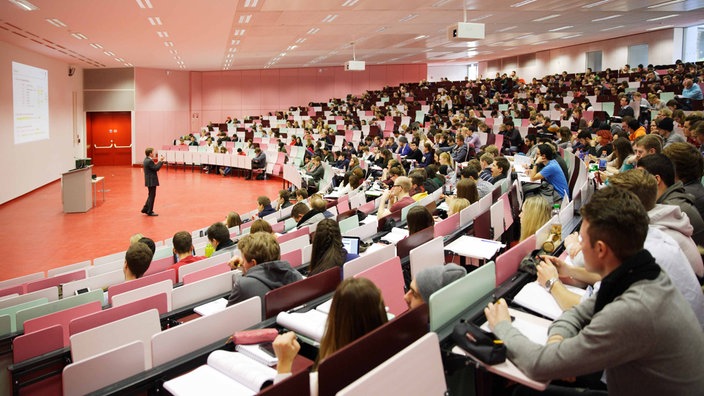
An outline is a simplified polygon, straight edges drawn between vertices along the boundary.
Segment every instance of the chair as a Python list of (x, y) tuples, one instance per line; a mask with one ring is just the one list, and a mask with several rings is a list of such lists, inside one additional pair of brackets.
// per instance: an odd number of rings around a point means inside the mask
[(492, 234), (494, 240), (501, 240), (505, 230), (506, 229), (504, 221), (504, 206), (503, 199), (500, 199), (490, 207), (490, 218)]
[(94, 290), (89, 292), (65, 298), (57, 301), (49, 302), (37, 306), (31, 307), (17, 311), (16, 316), (17, 330), (21, 332), (24, 328), (23, 325), (25, 321), (51, 314), (70, 308), (89, 303), (94, 302), (98, 303), (102, 308), (103, 294), (102, 290)]
[(125, 282), (124, 272), (123, 269), (118, 269), (113, 271), (93, 276), (90, 276), (84, 279), (74, 281), (64, 284), (62, 288), (63, 295), (68, 296), (73, 295), (77, 290), (87, 288), (93, 290), (100, 289), (104, 289), (111, 286)]
[(0, 282), (0, 289), (8, 288), (13, 286), (22, 285), (29, 282), (45, 278), (44, 272), (38, 272), (36, 273), (30, 274), (10, 279)]
[(90, 260), (80, 262), (60, 267), (51, 269), (47, 271), (47, 277), (53, 277), (62, 274), (89, 267), (91, 264)]
[(252, 297), (219, 312), (190, 321), (153, 335), (151, 339), (152, 361), (154, 368), (219, 341), (223, 341), (234, 332), (246, 329), (255, 325), (261, 321), (261, 299), (257, 297)]
[[(49, 301), (45, 298), (40, 298), (38, 299), (21, 303), (6, 308), (0, 309), (0, 316), (4, 315), (8, 315), (10, 319), (10, 332), (17, 332), (17, 327), (16, 314), (20, 311), (25, 309), (30, 308), (44, 304)], [(6, 334), (0, 334), (1, 336)]]
[(166, 295), (162, 293), (129, 303), (118, 307), (114, 307), (76, 318), (70, 321), (68, 326), (69, 332), (69, 336), (109, 323), (152, 309), (156, 309), (160, 315), (167, 313), (166, 307), (167, 301)]
[(270, 386), (266, 387), (257, 394), (259, 396), (287, 396), (291, 395), (302, 396), (310, 396), (310, 381), (308, 367), (299, 372), (292, 375), (277, 383)]
[(359, 227), (359, 220), (355, 210), (355, 214), (349, 217), (342, 219), (338, 218), (338, 222), (340, 231), (343, 235), (347, 232), (355, 228)]
[(232, 287), (232, 280), (233, 272), (228, 272), (214, 276), (173, 289), (171, 296), (172, 305), (173, 309), (178, 309), (207, 300), (219, 295), (225, 294), (231, 291)]
[(310, 239), (308, 235), (302, 235), (300, 236), (282, 243), (279, 243), (280, 247), (280, 251), (282, 254), (293, 250), (300, 249), (310, 244)]
[(28, 293), (48, 288), (54, 286), (58, 286), (64, 283), (80, 279), (84, 279), (86, 276), (86, 271), (83, 269), (81, 269), (76, 271), (64, 274), (58, 275), (54, 277), (50, 278), (46, 278), (29, 282), (25, 284), (25, 293)]
[(439, 222), (434, 225), (434, 237), (444, 237), (449, 235), (456, 231), (460, 228), (460, 213), (456, 213)]
[(303, 235), (308, 235), (309, 233), (309, 227), (306, 226), (294, 231), (289, 232), (278, 237), (277, 240), (280, 244), (291, 240), (299, 237)]
[(185, 276), (194, 272), (222, 264), (228, 264), (229, 257), (226, 253), (221, 255), (217, 255), (188, 264), (182, 266), (178, 268), (178, 282), (183, 282)]
[(214, 276), (231, 271), (231, 269), (227, 263), (220, 264), (209, 267), (184, 275), (182, 281), (184, 285), (190, 284)]
[(424, 305), (407, 311), (385, 324), (334, 353), (321, 362), (318, 368), (320, 396), (332, 396), (345, 387), (427, 333), (428, 329), (428, 305)]
[(352, 277), (365, 270), (381, 262), (391, 259), (396, 256), (396, 247), (393, 245), (387, 245), (372, 252), (369, 252), (359, 257), (349, 261), (343, 264), (343, 280)]
[(398, 394), (439, 395), (446, 394), (447, 390), (438, 337), (436, 333), (428, 333), (392, 357), (337, 393), (340, 396)]
[(64, 368), (62, 377), (63, 381), (63, 396), (83, 395), (95, 391), (114, 383), (145, 371), (148, 367), (144, 358), (145, 344), (140, 340), (103, 352), (83, 361), (70, 364)]
[(73, 319), (97, 312), (101, 311), (102, 307), (100, 302), (95, 301), (69, 308), (50, 314), (28, 320), (24, 322), (24, 335), (43, 331), (44, 329), (56, 326), (61, 326), (63, 338), (63, 343), (62, 347), (68, 347), (70, 341), (69, 324)]
[(124, 262), (126, 251), (123, 251), (119, 252), (96, 258), (92, 261), (94, 266), (98, 266), (107, 263), (118, 261)]
[(418, 273), (427, 268), (437, 266), (441, 266), (445, 264), (444, 245), (443, 237), (441, 236), (410, 250), (409, 255), (411, 278), (415, 278)]
[(175, 281), (175, 270), (169, 270), (147, 276), (127, 282), (111, 286), (108, 290), (108, 300), (109, 304), (113, 304), (114, 297), (123, 293), (127, 292), (147, 286), (164, 281), (171, 281), (172, 288)]
[(401, 240), (396, 244), (396, 248), (397, 254), (399, 258), (404, 258), (408, 256), (411, 250), (433, 239), (434, 235), (434, 226), (430, 226), (407, 237)]
[(71, 354), (73, 362), (79, 362), (118, 347), (126, 345), (135, 341), (142, 341), (144, 345), (143, 353), (144, 365), (147, 369), (152, 367), (151, 346), (151, 337), (161, 331), (159, 312), (155, 309), (146, 311), (75, 334), (70, 336)]
[(302, 254), (302, 249), (298, 249), (291, 251), (281, 255), (281, 260), (286, 261), (294, 268), (300, 267), (303, 263)]
[(358, 278), (362, 277), (370, 280), (381, 290), (384, 301), (393, 315), (398, 315), (408, 309), (404, 299), (404, 281), (403, 274), (399, 257), (397, 256), (378, 264), (355, 275), (354, 277)]
[(532, 235), (528, 238), (527, 238), (497, 257), (495, 266), (496, 270), (495, 276), (496, 278), (496, 288), (517, 272), (521, 261), (526, 255), (534, 250), (536, 242), (536, 235)]
[(493, 239), (493, 235), (491, 227), (491, 212), (489, 208), (478, 215), (474, 220), (473, 226), (473, 230), (474, 236), (478, 238), (489, 239)]
[(22, 285), (17, 285), (13, 286), (9, 286), (0, 290), (0, 297), (10, 296), (11, 295), (16, 294), (14, 295), (19, 295), (24, 293), (24, 286)]
[[(154, 259), (150, 264), (148, 269), (143, 275), (144, 277), (162, 272), (168, 270), (174, 263), (174, 258), (171, 252), (167, 257), (163, 257), (158, 259)], [(174, 272), (174, 283), (176, 278), (176, 274)], [(159, 251), (157, 250), (156, 256)], [(171, 251), (171, 249), (168, 250)]]
[(116, 307), (151, 296), (163, 293), (165, 293), (167, 297), (167, 311), (172, 311), (171, 295), (173, 287), (173, 282), (169, 279), (162, 281), (118, 294), (112, 296), (112, 305)]
[(0, 301), (0, 309), (8, 308), (22, 303), (34, 301), (40, 299), (44, 299), (47, 301), (58, 301), (58, 287), (51, 287), (46, 289), (35, 291), (36, 292), (27, 293), (14, 297), (7, 298)]
[(428, 302), (430, 314), (430, 331), (436, 332), (456, 320), (463, 311), (494, 291), (496, 282), (495, 277), (495, 266), (492, 261), (467, 274), (464, 278), (459, 279), (437, 291), (431, 295)]
[(264, 297), (265, 318), (270, 318), (275, 316), (280, 312), (296, 307), (313, 299), (334, 291), (341, 280), (341, 273), (340, 268), (332, 268), (309, 277), (267, 292)]
[(63, 329), (61, 325), (57, 324), (52, 326), (41, 329), (35, 332), (24, 334), (14, 338), (12, 342), (13, 346), (12, 350), (13, 354), (13, 363), (16, 364), (24, 361), (62, 348), (67, 346), (63, 341)]

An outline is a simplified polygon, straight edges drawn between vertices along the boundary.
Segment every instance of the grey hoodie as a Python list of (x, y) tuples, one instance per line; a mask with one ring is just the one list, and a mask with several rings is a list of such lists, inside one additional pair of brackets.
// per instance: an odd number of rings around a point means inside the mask
[(667, 205), (657, 204), (648, 213), (650, 220), (650, 225), (662, 231), (673, 238), (678, 244), (687, 258), (696, 275), (700, 278), (704, 275), (704, 264), (698, 250), (696, 245), (692, 239), (693, 228), (688, 217), (683, 213), (678, 206), (672, 205)]
[(697, 243), (704, 243), (704, 220), (696, 207), (694, 206), (695, 200), (694, 196), (686, 192), (682, 182), (678, 181), (673, 184), (664, 191), (662, 195), (658, 198), (657, 203), (661, 204), (674, 205), (679, 206), (683, 213), (685, 213), (689, 219), (693, 229), (692, 239)]
[(228, 306), (229, 306), (256, 296), (262, 297), (262, 309), (264, 308), (263, 299), (265, 294), (269, 291), (302, 279), (302, 275), (297, 271), (291, 267), (287, 261), (272, 261), (258, 264), (249, 269), (245, 275), (241, 276), (235, 276), (233, 279), (233, 288), (228, 300)]

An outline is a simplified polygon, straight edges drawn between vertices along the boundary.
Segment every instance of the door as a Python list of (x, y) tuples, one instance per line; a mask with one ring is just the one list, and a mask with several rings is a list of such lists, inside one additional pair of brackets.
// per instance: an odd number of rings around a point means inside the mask
[(86, 132), (88, 157), (92, 158), (92, 163), (96, 165), (131, 165), (131, 151), (132, 146), (131, 137), (131, 112), (88, 112), (86, 118)]

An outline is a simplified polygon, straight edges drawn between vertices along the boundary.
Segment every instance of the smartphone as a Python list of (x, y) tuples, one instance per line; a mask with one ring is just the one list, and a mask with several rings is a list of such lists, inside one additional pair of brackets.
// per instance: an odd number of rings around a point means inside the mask
[(273, 347), (273, 346), (271, 342), (269, 342), (265, 343), (259, 344), (259, 349), (263, 351), (272, 357), (276, 357)]
[(605, 171), (607, 167), (607, 160), (605, 159), (601, 159), (599, 160), (599, 164), (598, 166), (600, 171)]
[(84, 288), (83, 288), (75, 290), (74, 295), (85, 294), (83, 293), (87, 293), (91, 290), (87, 287), (86, 287)]

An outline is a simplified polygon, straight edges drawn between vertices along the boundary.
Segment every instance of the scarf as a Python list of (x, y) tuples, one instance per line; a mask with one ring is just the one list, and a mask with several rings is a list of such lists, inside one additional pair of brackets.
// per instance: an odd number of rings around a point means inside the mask
[(659, 275), (661, 269), (652, 256), (647, 250), (642, 250), (623, 261), (620, 266), (605, 277), (602, 281), (601, 286), (597, 294), (594, 315), (611, 302), (626, 291), (632, 284), (644, 279), (653, 280)]

